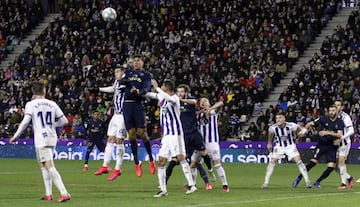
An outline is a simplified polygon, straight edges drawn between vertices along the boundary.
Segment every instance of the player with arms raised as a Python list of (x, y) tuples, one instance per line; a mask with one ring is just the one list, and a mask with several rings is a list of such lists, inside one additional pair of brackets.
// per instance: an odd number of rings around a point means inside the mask
[(179, 98), (175, 93), (175, 87), (173, 82), (165, 80), (161, 88), (159, 88), (157, 83), (154, 79), (152, 82), (153, 87), (158, 93), (147, 93), (147, 97), (159, 100), (160, 108), (160, 122), (162, 129), (162, 134), (161, 147), (159, 152), (158, 171), (158, 178), (160, 187), (160, 191), (153, 197), (162, 197), (167, 195), (166, 180), (166, 163), (168, 158), (176, 156), (179, 161), (188, 184), (189, 188), (186, 192), (186, 194), (190, 194), (196, 191), (196, 188), (190, 171), (190, 167), (188, 163), (185, 158), (186, 155), (184, 139), (182, 124), (180, 118), (180, 102)]
[[(221, 164), (220, 159), (219, 135), (218, 132), (218, 115), (217, 110), (224, 105), (222, 101), (216, 103), (212, 106), (207, 98), (203, 97), (200, 100), (200, 108), (201, 108), (200, 112), (197, 116), (198, 123), (200, 132), (205, 139), (206, 149), (210, 157), (213, 161), (214, 166), (221, 181), (223, 186), (223, 192), (229, 192), (229, 189), (226, 176), (225, 171)], [(192, 172), (193, 176), (196, 175), (196, 169), (192, 168)]]
[[(287, 155), (289, 160), (294, 159), (302, 176), (305, 178), (306, 187), (311, 189), (311, 183), (305, 166), (301, 159), (300, 154), (296, 146), (296, 137), (300, 132), (300, 134), (304, 133), (303, 128), (297, 124), (292, 122), (286, 122), (285, 114), (282, 112), (276, 113), (276, 123), (270, 126), (268, 130), (269, 134), (268, 135), (268, 142), (267, 147), (270, 153), (270, 161), (267, 167), (264, 182), (260, 188), (264, 189), (268, 188), (269, 182), (275, 166), (275, 164), (283, 155)], [(276, 143), (274, 147), (272, 143), (274, 139)]]
[(61, 196), (58, 198), (58, 202), (63, 202), (71, 199), (71, 197), (64, 185), (61, 177), (55, 166), (53, 159), (54, 152), (58, 138), (55, 127), (62, 127), (69, 122), (62, 111), (56, 103), (45, 98), (46, 90), (44, 84), (40, 82), (37, 82), (32, 85), (33, 99), (25, 105), (25, 115), (16, 132), (10, 140), (10, 143), (14, 143), (15, 141), (21, 134), (30, 122), (32, 122), (34, 134), (34, 141), (36, 153), (36, 156), (40, 166), (45, 187), (45, 195), (40, 199), (49, 201), (53, 199), (52, 194), (52, 181), (60, 192)]

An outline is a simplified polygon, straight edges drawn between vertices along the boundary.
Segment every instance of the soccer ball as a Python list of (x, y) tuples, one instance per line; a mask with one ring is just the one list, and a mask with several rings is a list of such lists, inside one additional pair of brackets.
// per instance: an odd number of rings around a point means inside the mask
[(116, 20), (117, 16), (117, 15), (116, 11), (112, 8), (110, 7), (105, 8), (104, 10), (102, 10), (101, 14), (104, 21), (108, 22), (112, 22)]

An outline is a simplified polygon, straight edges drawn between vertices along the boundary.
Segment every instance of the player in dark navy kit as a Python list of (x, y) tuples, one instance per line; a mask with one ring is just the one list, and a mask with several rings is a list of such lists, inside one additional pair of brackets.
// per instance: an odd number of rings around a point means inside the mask
[(97, 147), (100, 152), (104, 152), (105, 150), (105, 145), (103, 140), (104, 136), (104, 132), (106, 129), (106, 125), (104, 121), (100, 119), (99, 118), (99, 112), (95, 111), (97, 112), (93, 112), (92, 117), (88, 122), (87, 127), (87, 135), (88, 139), (87, 144), (87, 150), (85, 159), (85, 163), (83, 168), (84, 172), (88, 170), (88, 163), (90, 154), (95, 146)]
[[(204, 162), (205, 162), (209, 170), (210, 176), (214, 182), (216, 178), (213, 171), (211, 165), (211, 161), (205, 149), (205, 144), (203, 138), (198, 129), (197, 121), (196, 116), (196, 99), (188, 96), (190, 89), (189, 85), (184, 84), (180, 84), (177, 88), (177, 94), (180, 99), (181, 120), (183, 128), (184, 134), (185, 143), (187, 160), (192, 164), (192, 168), (197, 168), (199, 171), (201, 176), (205, 183), (206, 190), (211, 190), (212, 188), (211, 184), (210, 184), (206, 173), (201, 164), (198, 165), (194, 163), (192, 163), (191, 158), (194, 151), (204, 158)], [(179, 164), (177, 159), (173, 157), (170, 162), (166, 170), (166, 183), (171, 175), (174, 167)]]
[[(215, 181), (216, 177), (213, 171), (210, 158), (205, 148), (205, 143), (203, 138), (201, 134), (198, 129), (196, 114), (197, 109), (196, 106), (197, 102), (196, 98), (190, 96), (190, 87), (185, 84), (180, 84), (177, 88), (177, 95), (179, 96), (181, 105), (181, 121), (183, 124), (184, 136), (185, 140), (186, 150), (188, 153), (188, 158), (191, 159), (191, 168), (196, 168), (199, 166), (197, 162), (198, 159), (193, 158), (196, 157), (202, 157), (208, 169), (209, 175), (210, 180)], [(208, 190), (212, 188), (210, 184), (205, 179), (206, 187)], [(205, 174), (201, 172), (201, 166), (200, 169), (200, 173)], [(204, 178), (204, 175), (200, 176)]]
[[(327, 164), (327, 168), (317, 180), (315, 181), (314, 186), (320, 188), (321, 181), (328, 177), (332, 171), (336, 168), (337, 156), (337, 149), (340, 144), (343, 133), (344, 123), (341, 118), (337, 117), (337, 109), (335, 105), (331, 105), (328, 109), (328, 116), (322, 117), (308, 123), (305, 128), (307, 129), (317, 126), (316, 129), (319, 135), (316, 149), (315, 149), (313, 157), (307, 165), (306, 168), (308, 172), (317, 164), (319, 159), (324, 155), (326, 156)], [(296, 187), (302, 179), (302, 175), (300, 175), (293, 181), (293, 187)]]
[(137, 136), (139, 136), (142, 140), (149, 156), (150, 163), (149, 164), (150, 173), (153, 174), (155, 173), (156, 169), (155, 163), (153, 157), (149, 138), (145, 134), (146, 130), (145, 121), (145, 109), (143, 104), (144, 96), (151, 88), (151, 81), (152, 75), (148, 72), (143, 69), (143, 65), (144, 63), (140, 56), (134, 56), (133, 61), (133, 68), (130, 68), (125, 71), (125, 75), (123, 79), (126, 81), (125, 95), (124, 108), (124, 114), (125, 126), (130, 140), (132, 153), (134, 158), (135, 166), (136, 173), (138, 177), (142, 177), (142, 165), (138, 158), (138, 153)]

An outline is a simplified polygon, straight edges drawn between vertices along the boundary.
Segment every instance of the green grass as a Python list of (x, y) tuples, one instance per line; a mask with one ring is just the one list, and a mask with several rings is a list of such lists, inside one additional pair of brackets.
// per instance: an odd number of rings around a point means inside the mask
[[(49, 202), (38, 200), (44, 194), (44, 189), (40, 171), (35, 160), (27, 159), (0, 159), (0, 206), (5, 207), (9, 206), (14, 207), (63, 206), (85, 207), (100, 206), (134, 206), (159, 207), (164, 206), (169, 207), (178, 206), (182, 207), (189, 206), (199, 207), (208, 206), (251, 206), (266, 207), (270, 206), (285, 207), (303, 207), (358, 206), (359, 191), (360, 187), (356, 184), (352, 190), (338, 191), (337, 187), (340, 182), (339, 174), (333, 172), (322, 184), (322, 188), (305, 189), (304, 181), (295, 189), (290, 186), (298, 171), (295, 164), (285, 164), (277, 165), (271, 180), (269, 189), (264, 190), (260, 189), (266, 168), (266, 164), (242, 164), (238, 163), (230, 164), (223, 164), (226, 171), (230, 188), (230, 193), (223, 193), (219, 179), (213, 184), (214, 190), (206, 191), (200, 178), (198, 180), (198, 191), (190, 195), (185, 195), (183, 190), (184, 178), (179, 167), (174, 168), (174, 174), (168, 185), (169, 196), (161, 198), (152, 197), (158, 190), (157, 176), (149, 174), (147, 163), (143, 165), (144, 174), (141, 178), (136, 177), (132, 162), (124, 162), (123, 173), (116, 181), (112, 182), (107, 181), (107, 175), (94, 176), (93, 172), (101, 165), (101, 161), (90, 161), (90, 168), (88, 172), (82, 172), (83, 161), (55, 161), (58, 170), (62, 176), (65, 185), (72, 196), (71, 201), (64, 203), (58, 203), (54, 200)], [(315, 181), (325, 168), (325, 165), (317, 165), (310, 173), (311, 180)], [(348, 165), (348, 170), (356, 176), (360, 169), (360, 165)], [(53, 186), (54, 198), (59, 196), (57, 189)]]

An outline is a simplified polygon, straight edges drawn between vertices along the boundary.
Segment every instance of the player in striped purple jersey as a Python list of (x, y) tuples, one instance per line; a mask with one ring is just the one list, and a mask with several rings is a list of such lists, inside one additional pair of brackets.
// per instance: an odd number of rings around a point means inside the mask
[[(264, 182), (260, 188), (264, 189), (268, 188), (269, 182), (275, 166), (275, 164), (283, 155), (287, 155), (289, 160), (294, 159), (298, 167), (301, 174), (304, 178), (306, 183), (306, 188), (311, 188), (311, 183), (305, 166), (301, 159), (300, 154), (296, 146), (296, 137), (300, 134), (304, 133), (305, 129), (299, 125), (295, 123), (291, 122), (286, 122), (285, 113), (281, 112), (276, 114), (276, 123), (269, 127), (268, 132), (268, 142), (267, 147), (270, 153), (270, 161), (267, 167)], [(272, 143), (274, 140), (274, 138), (276, 143), (274, 147)]]
[(124, 67), (118, 67), (114, 69), (115, 75), (115, 81), (112, 86), (104, 87), (100, 87), (98, 90), (101, 92), (110, 93), (114, 93), (113, 101), (114, 107), (114, 113), (108, 127), (107, 135), (108, 135), (107, 143), (105, 148), (103, 165), (93, 174), (99, 175), (110, 172), (111, 168), (109, 165), (114, 148), (114, 143), (117, 147), (116, 156), (116, 161), (115, 168), (112, 172), (108, 178), (109, 182), (115, 180), (121, 173), (121, 167), (123, 159), (123, 156), (125, 149), (123, 142), (127, 134), (123, 114), (124, 93), (125, 85), (120, 81), (124, 74)]
[(345, 163), (346, 160), (350, 150), (351, 144), (351, 138), (350, 138), (354, 133), (354, 129), (352, 121), (349, 115), (343, 111), (343, 102), (340, 100), (335, 100), (334, 105), (336, 106), (338, 113), (338, 117), (339, 117), (343, 120), (345, 127), (343, 131), (343, 134), (341, 138), (341, 143), (337, 151), (338, 155), (337, 166), (337, 171), (340, 175), (341, 179), (341, 184), (338, 188), (339, 190), (343, 190), (347, 188), (346, 182), (348, 181), (349, 187), (350, 188), (352, 188), (354, 183), (354, 177), (353, 177), (347, 173), (347, 169)]
[(146, 94), (147, 97), (159, 100), (160, 110), (160, 122), (162, 129), (162, 134), (161, 147), (159, 152), (158, 171), (158, 178), (160, 187), (160, 191), (153, 197), (160, 197), (167, 196), (166, 179), (166, 163), (168, 158), (176, 156), (179, 161), (188, 184), (190, 187), (186, 192), (186, 194), (190, 194), (196, 191), (196, 187), (192, 178), (189, 165), (185, 158), (186, 155), (184, 139), (184, 135), (182, 125), (180, 118), (180, 101), (179, 97), (175, 93), (175, 87), (173, 82), (169, 81), (164, 81), (161, 88), (158, 87), (158, 83), (154, 80), (152, 80), (153, 89), (155, 89), (157, 93), (150, 92)]
[[(213, 161), (214, 166), (222, 183), (223, 187), (223, 192), (229, 192), (229, 189), (226, 177), (225, 171), (222, 166), (220, 162), (220, 149), (219, 145), (218, 122), (218, 115), (217, 110), (224, 105), (222, 101), (216, 103), (212, 106), (207, 98), (204, 97), (200, 99), (200, 107), (201, 109), (199, 114), (198, 112), (197, 118), (199, 130), (203, 137), (205, 141), (206, 149), (210, 157)], [(193, 176), (196, 176), (196, 169), (192, 168), (192, 172)]]

